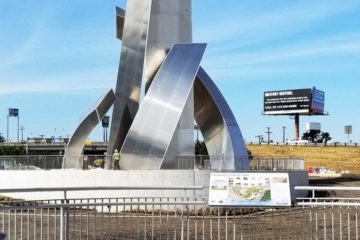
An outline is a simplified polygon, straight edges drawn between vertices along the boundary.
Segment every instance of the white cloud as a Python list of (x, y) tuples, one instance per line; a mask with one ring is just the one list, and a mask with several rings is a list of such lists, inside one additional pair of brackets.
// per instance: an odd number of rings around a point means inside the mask
[(30, 92), (49, 92), (66, 93), (100, 89), (99, 90), (114, 88), (115, 90), (116, 78), (116, 69), (110, 68), (103, 69), (90, 69), (86, 71), (71, 73), (65, 73), (61, 75), (40, 75), (26, 76), (19, 74), (15, 76), (1, 76), (0, 79), (8, 79), (7, 81), (3, 80), (0, 81), (0, 95), (21, 93)]
[[(217, 45), (213, 52), (232, 50), (232, 49), (283, 38), (308, 29), (316, 27), (316, 23), (321, 23), (322, 20), (350, 12), (356, 12), (356, 9), (360, 9), (360, 2), (356, 0), (343, 1), (333, 0), (328, 1), (313, 1), (291, 2), (291, 4), (287, 4), (283, 7), (274, 4), (275, 8), (270, 8), (263, 12), (254, 15), (248, 14), (249, 15), (240, 14), (237, 16), (226, 17), (225, 13), (216, 17), (216, 21), (212, 21), (212, 24), (205, 25), (196, 30), (194, 35), (196, 40), (201, 42), (205, 41)], [(253, 8), (257, 8), (255, 1)]]

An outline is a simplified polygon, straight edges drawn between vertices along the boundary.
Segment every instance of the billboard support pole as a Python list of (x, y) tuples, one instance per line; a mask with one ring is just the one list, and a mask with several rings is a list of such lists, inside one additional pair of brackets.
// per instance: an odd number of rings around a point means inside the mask
[(299, 119), (299, 117), (300, 119), (299, 114), (295, 114), (295, 140), (299, 140), (299, 121), (300, 123)]

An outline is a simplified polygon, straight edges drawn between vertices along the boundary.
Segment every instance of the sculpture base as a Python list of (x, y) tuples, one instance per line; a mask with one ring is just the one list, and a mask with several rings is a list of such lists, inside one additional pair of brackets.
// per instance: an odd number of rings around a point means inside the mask
[[(189, 191), (179, 190), (151, 190), (146, 191), (142, 190), (90, 191), (77, 191), (67, 193), (67, 198), (114, 198), (137, 197), (147, 198), (158, 197), (208, 197), (209, 191), (210, 170), (116, 170), (105, 170), (101, 169), (89, 170), (75, 170), (68, 169), (64, 170), (45, 170), (3, 171), (0, 175), (0, 180), (2, 188), (6, 189), (13, 188), (45, 188), (68, 187), (85, 187), (108, 186), (134, 186), (138, 187), (151, 186), (162, 187), (179, 186), (205, 186), (204, 190)], [(54, 199), (60, 199), (64, 196), (62, 192), (26, 192), (24, 193), (14, 193), (2, 194), (10, 197), (31, 200)], [(294, 191), (293, 186), (308, 186), (308, 175), (307, 171), (288, 171), (291, 191), (292, 199), (302, 196), (304, 192)], [(243, 172), (256, 172), (254, 171), (240, 171)], [(258, 172), (265, 173), (265, 171), (256, 171)], [(283, 173), (287, 171), (278, 171)]]

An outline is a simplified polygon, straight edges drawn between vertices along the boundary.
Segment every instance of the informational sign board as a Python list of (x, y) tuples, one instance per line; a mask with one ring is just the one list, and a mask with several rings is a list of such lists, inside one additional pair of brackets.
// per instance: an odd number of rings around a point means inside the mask
[(260, 206), (291, 206), (291, 197), (289, 179), (288, 173), (274, 173), (266, 172), (262, 173), (258, 172), (250, 173), (238, 173), (216, 172), (210, 174), (209, 197), (209, 206), (226, 206), (237, 207)]
[(309, 88), (307, 89), (300, 89), (288, 90), (274, 91), (264, 92), (264, 114), (272, 115), (289, 114), (322, 114), (324, 111), (324, 99), (325, 93), (315, 88)]
[(19, 113), (18, 109), (16, 108), (9, 108), (9, 117), (18, 117)]
[(345, 134), (352, 134), (352, 125), (345, 125)]

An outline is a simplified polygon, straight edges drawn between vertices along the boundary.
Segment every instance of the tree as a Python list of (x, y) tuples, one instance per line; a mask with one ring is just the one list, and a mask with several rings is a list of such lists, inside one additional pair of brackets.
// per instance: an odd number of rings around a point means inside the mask
[(307, 132), (303, 133), (302, 140), (307, 140), (311, 142), (312, 143), (324, 143), (326, 145), (329, 140), (331, 140), (330, 134), (327, 132), (323, 132), (317, 133), (313, 131), (309, 131), (311, 132)]
[(203, 141), (201, 141), (201, 142), (197, 140), (195, 144), (195, 164), (198, 169), (204, 169), (205, 167), (205, 160), (209, 160), (208, 153), (205, 142)]
[(325, 146), (326, 146), (328, 141), (331, 140), (330, 134), (327, 132), (322, 132), (321, 135), (321, 139)]
[(307, 140), (311, 142), (312, 143), (318, 142), (319, 135), (320, 134), (312, 131), (308, 132), (303, 133), (303, 135), (301, 139), (303, 140)]
[(0, 144), (2, 142), (6, 142), (5, 138), (1, 135), (0, 136)]
[(199, 155), (208, 156), (208, 153), (205, 142), (203, 141), (199, 141), (197, 140), (195, 144), (195, 155)]

